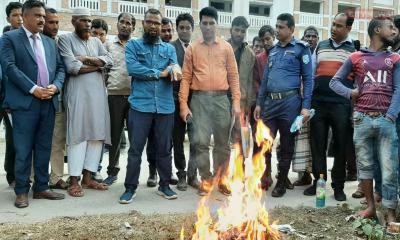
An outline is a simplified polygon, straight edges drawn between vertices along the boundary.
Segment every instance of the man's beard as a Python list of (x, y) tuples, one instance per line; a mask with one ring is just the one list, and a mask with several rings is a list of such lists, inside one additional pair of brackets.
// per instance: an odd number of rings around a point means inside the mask
[(394, 46), (395, 41), (387, 38), (382, 38), (382, 42), (385, 49), (386, 48), (390, 46)]
[(159, 41), (159, 34), (155, 35), (151, 35), (148, 33), (144, 32), (143, 37), (145, 41), (146, 42), (152, 44), (154, 44)]
[(83, 30), (75, 30), (75, 31), (79, 37), (83, 40), (88, 40), (91, 35), (89, 31)]
[[(394, 48), (398, 46), (400, 43), (400, 34), (396, 36), (391, 46)], [(392, 50), (396, 50), (398, 49), (394, 49)]]

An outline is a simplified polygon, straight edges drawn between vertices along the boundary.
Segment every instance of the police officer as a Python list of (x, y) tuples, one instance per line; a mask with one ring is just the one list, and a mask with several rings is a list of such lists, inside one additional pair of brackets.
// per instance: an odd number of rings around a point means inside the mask
[[(257, 105), (254, 112), (254, 116), (256, 120), (261, 118), (266, 126), (270, 128), (272, 136), (275, 137), (278, 130), (280, 133), (280, 149), (278, 152), (278, 181), (272, 193), (272, 197), (280, 197), (285, 194), (286, 190), (285, 184), (293, 155), (294, 151), (295, 138), (294, 134), (290, 133), (290, 127), (296, 117), (300, 114), (304, 117), (304, 121), (309, 120), (312, 89), (312, 68), (310, 48), (307, 43), (294, 39), (293, 36), (295, 25), (293, 15), (284, 12), (277, 17), (276, 30), (276, 36), (279, 41), (270, 51), (268, 65), (265, 70), (259, 93), (257, 100)], [(303, 82), (303, 94), (299, 93)], [(271, 152), (266, 156), (271, 159)]]

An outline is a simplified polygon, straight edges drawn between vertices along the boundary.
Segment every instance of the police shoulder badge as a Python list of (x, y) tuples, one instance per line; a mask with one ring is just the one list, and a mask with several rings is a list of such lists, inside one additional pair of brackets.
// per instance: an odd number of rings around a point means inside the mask
[(308, 64), (310, 61), (310, 59), (308, 55), (303, 55), (302, 60), (304, 64)]

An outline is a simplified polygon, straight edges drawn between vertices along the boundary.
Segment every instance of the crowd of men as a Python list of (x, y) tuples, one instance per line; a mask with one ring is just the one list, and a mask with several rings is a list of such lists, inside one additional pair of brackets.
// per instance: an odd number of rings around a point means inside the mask
[[(193, 40), (194, 18), (188, 13), (180, 14), (174, 22), (178, 38), (173, 42), (174, 28), (172, 20), (164, 18), (156, 8), (147, 10), (142, 21), (143, 37), (131, 39), (137, 20), (129, 13), (121, 13), (116, 20), (118, 35), (107, 41), (108, 23), (101, 19), (93, 19), (88, 8), (73, 9), (71, 22), (74, 28), (72, 33), (58, 35), (60, 17), (56, 10), (45, 6), (41, 1), (29, 0), (24, 3), (12, 2), (5, 8), (9, 25), (0, 39), (1, 57), (1, 116), (6, 126), (6, 143), (5, 166), (8, 183), (14, 188), (16, 196), (15, 206), (21, 208), (29, 206), (28, 195), (32, 184), (33, 199), (64, 199), (65, 195), (52, 189), (66, 190), (71, 197), (83, 197), (86, 189), (105, 191), (118, 179), (120, 154), (127, 125), (129, 145), (125, 190), (119, 199), (119, 203), (130, 203), (136, 195), (143, 152), (145, 145), (149, 167), (148, 187), (158, 187), (157, 193), (167, 199), (177, 199), (177, 193), (170, 188), (170, 184), (177, 185), (178, 190), (185, 191), (188, 185), (197, 189), (200, 196), (209, 194), (211, 184), (215, 184), (222, 194), (230, 195), (231, 191), (221, 177), (227, 174), (232, 142), (239, 141), (237, 122), (248, 121), (255, 130), (256, 121), (261, 120), (270, 130), (273, 137), (280, 135), (277, 151), (278, 167), (277, 181), (271, 193), (272, 197), (282, 197), (288, 189), (309, 184), (303, 195), (312, 196), (316, 194), (316, 183), (321, 176), (327, 178), (327, 154), (331, 154), (334, 160), (331, 174), (334, 197), (337, 201), (345, 201), (345, 181), (359, 181), (359, 187), (352, 197), (365, 198), (369, 208), (359, 213), (361, 217), (376, 218), (375, 202), (381, 202), (388, 210), (388, 221), (395, 221), (395, 210), (398, 204), (399, 158), (398, 134), (400, 130), (400, 121), (396, 122), (400, 109), (400, 57), (396, 52), (400, 46), (400, 18), (378, 17), (370, 20), (368, 28), (370, 45), (361, 49), (360, 42), (349, 37), (354, 19), (349, 13), (338, 13), (333, 19), (330, 38), (319, 41), (318, 30), (312, 26), (306, 27), (302, 40), (294, 38), (295, 23), (292, 14), (284, 13), (278, 16), (275, 28), (268, 25), (261, 27), (250, 47), (245, 40), (247, 30), (250, 26), (245, 17), (239, 16), (231, 20), (230, 37), (227, 41), (217, 35), (218, 11), (211, 7), (205, 7), (199, 13), (201, 37)], [(267, 191), (273, 183), (270, 151), (265, 157), (266, 169), (261, 179), (261, 187)], [(99, 178), (104, 148), (109, 148), (107, 176), (104, 180)], [(297, 115), (302, 115), (304, 124), (301, 132), (291, 133), (290, 128)], [(188, 162), (184, 153), (184, 140), (187, 132), (190, 144)], [(289, 168), (299, 173), (299, 178), (292, 184), (288, 177)], [(65, 159), (68, 163), (68, 180), (63, 180)], [(172, 157), (177, 173), (172, 174)], [(310, 109), (315, 109), (315, 117), (310, 116)]]

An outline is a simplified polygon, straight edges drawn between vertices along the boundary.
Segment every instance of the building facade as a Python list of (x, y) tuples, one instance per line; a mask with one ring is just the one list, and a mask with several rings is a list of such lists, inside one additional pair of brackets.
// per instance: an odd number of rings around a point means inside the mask
[[(155, 8), (160, 10), (164, 16), (170, 18), (174, 22), (175, 18), (181, 13), (187, 12), (193, 14), (196, 24), (195, 37), (200, 35), (198, 27), (200, 9), (207, 6), (213, 6), (219, 10), (219, 34), (225, 38), (229, 38), (229, 30), (232, 19), (236, 16), (244, 16), (248, 19), (250, 26), (246, 39), (250, 42), (253, 37), (256, 36), (260, 27), (267, 24), (274, 26), (278, 15), (285, 12), (292, 13), (296, 21), (296, 28), (295, 35), (300, 38), (305, 28), (310, 25), (316, 26), (320, 34), (320, 39), (325, 39), (329, 37), (329, 31), (332, 20), (336, 13), (347, 11), (352, 13), (355, 18), (351, 34), (352, 39), (359, 39), (362, 44), (367, 44), (368, 37), (366, 31), (369, 20), (375, 16), (382, 15), (386, 15), (390, 16), (400, 13), (400, 0), (42, 0), (50, 7), (57, 9), (60, 13), (61, 19), (60, 31), (73, 31), (70, 21), (71, 17), (71, 9), (78, 7), (87, 7), (91, 9), (94, 18), (102, 18), (108, 22), (110, 30), (108, 34), (116, 34), (116, 18), (120, 12), (128, 12), (133, 14), (137, 20), (135, 35), (140, 37), (142, 33), (141, 21), (145, 11), (149, 8)], [(0, 10), (0, 27), (7, 25), (5, 11), (5, 5), (12, 0), (5, 0), (3, 6), (3, 10)], [(15, 1), (23, 2), (26, 0), (16, 0)]]

